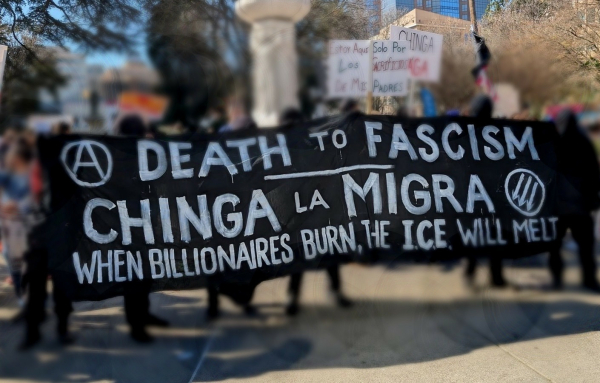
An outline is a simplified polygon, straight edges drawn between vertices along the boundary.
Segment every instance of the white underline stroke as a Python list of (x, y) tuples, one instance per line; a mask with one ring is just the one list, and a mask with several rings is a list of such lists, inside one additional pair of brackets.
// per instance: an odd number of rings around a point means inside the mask
[(339, 168), (331, 170), (316, 171), (295, 173), (272, 175), (265, 176), (263, 180), (277, 180), (282, 179), (301, 178), (312, 177), (325, 176), (329, 176), (355, 170), (367, 169), (371, 169), (373, 170), (377, 169), (382, 170), (389, 169), (393, 169), (395, 165), (386, 165), (366, 164), (364, 165), (357, 165)]

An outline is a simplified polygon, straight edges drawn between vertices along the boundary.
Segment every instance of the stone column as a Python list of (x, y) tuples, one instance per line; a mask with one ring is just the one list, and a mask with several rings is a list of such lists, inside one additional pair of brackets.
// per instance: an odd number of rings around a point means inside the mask
[(251, 24), (250, 46), (253, 60), (253, 107), (252, 116), (260, 128), (276, 126), (281, 112), (286, 108), (299, 106), (298, 97), (298, 59), (296, 49), (295, 23), (307, 15), (310, 9), (310, 0), (238, 0), (235, 5), (236, 13), (241, 19)]

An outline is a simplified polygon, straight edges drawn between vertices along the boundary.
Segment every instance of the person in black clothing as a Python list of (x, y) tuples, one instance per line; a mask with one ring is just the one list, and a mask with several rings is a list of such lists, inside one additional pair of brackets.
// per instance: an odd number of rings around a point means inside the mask
[(404, 106), (400, 106), (396, 109), (396, 113), (395, 116), (401, 118), (405, 118), (409, 117), (408, 114), (407, 110)]
[[(335, 295), (336, 301), (340, 307), (350, 307), (352, 303), (341, 291), (341, 283), (339, 269), (340, 265), (333, 265), (326, 268), (330, 283), (330, 289)], [(299, 310), (299, 298), (303, 272), (290, 274), (290, 280), (288, 290), (290, 301), (286, 309), (286, 313), (291, 316), (296, 315)], [(280, 126), (291, 127), (295, 124), (304, 122), (304, 118), (301, 112), (294, 108), (288, 108), (282, 112), (279, 120)], [(342, 108), (345, 113), (352, 113), (357, 111), (358, 105), (354, 100), (347, 100)]]
[(493, 102), (490, 97), (486, 95), (480, 94), (473, 98), (469, 106), (469, 116), (484, 119), (491, 119), (493, 111)]
[[(126, 291), (124, 295), (124, 306), (126, 318), (130, 326), (130, 334), (133, 339), (138, 342), (143, 343), (151, 342), (153, 339), (146, 330), (146, 326), (151, 325), (162, 327), (166, 327), (170, 324), (165, 320), (154, 315), (149, 312), (150, 304), (149, 296), (151, 281), (139, 281), (141, 282), (131, 283), (126, 287)], [(119, 124), (117, 131), (118, 135), (143, 138), (147, 136), (149, 132), (143, 120), (138, 115), (130, 115), (122, 119)]]
[(575, 116), (570, 110), (563, 110), (557, 115), (555, 122), (557, 130), (560, 136), (557, 146), (558, 180), (558, 236), (559, 242), (555, 248), (550, 252), (549, 265), (553, 278), (554, 288), (562, 288), (563, 282), (562, 275), (564, 267), (560, 252), (560, 241), (564, 236), (569, 228), (579, 248), (579, 255), (582, 271), (583, 287), (596, 291), (600, 291), (600, 287), (596, 275), (596, 265), (594, 257), (594, 223), (591, 215), (592, 211), (600, 207), (600, 168), (596, 152), (590, 140), (579, 127)]
[[(330, 289), (334, 295), (337, 305), (343, 308), (348, 308), (352, 306), (352, 301), (345, 296), (341, 291), (340, 266), (338, 265), (332, 265), (334, 266), (327, 267), (326, 270), (330, 283)], [(291, 274), (288, 290), (290, 297), (290, 301), (286, 309), (286, 313), (291, 316), (293, 316), (297, 314), (299, 310), (299, 299), (301, 284), (303, 276), (303, 272)]]
[[(24, 255), (26, 267), (23, 277), (23, 285), (27, 290), (27, 299), (24, 311), (24, 317), (26, 326), (25, 337), (19, 348), (24, 351), (36, 345), (41, 340), (40, 325), (46, 318), (45, 304), (47, 297), (47, 290), (48, 274), (55, 282), (59, 276), (49, 271), (48, 264), (48, 237), (53, 232), (45, 219), (47, 210), (43, 206), (45, 201), (44, 194), (43, 180), (40, 172), (35, 174), (39, 178), (40, 190), (35, 190), (32, 186), (32, 197), (40, 208), (35, 214), (33, 227), (28, 235), (27, 243), (28, 247)], [(57, 327), (58, 339), (61, 344), (66, 345), (72, 343), (75, 339), (68, 333), (68, 317), (73, 310), (71, 301), (64, 290), (57, 283), (53, 283), (52, 292), (54, 304), (54, 310), (58, 320)]]
[[(226, 295), (238, 305), (242, 307), (246, 315), (251, 316), (256, 315), (256, 309), (251, 303), (255, 289), (261, 281), (261, 277), (253, 278), (249, 281), (243, 282), (223, 282), (219, 275), (215, 275), (207, 277), (208, 306), (206, 314), (208, 320), (214, 320), (220, 315), (219, 304), (219, 295)], [(216, 137), (236, 132), (253, 132), (257, 130), (257, 125), (251, 117), (247, 116), (241, 103), (235, 100), (230, 108), (230, 122), (217, 130)]]
[(357, 101), (353, 99), (346, 99), (342, 104), (340, 109), (342, 113), (343, 114), (347, 115), (352, 113), (357, 112), (360, 110), (359, 105)]
[(281, 114), (279, 118), (279, 125), (285, 127), (292, 127), (295, 123), (304, 123), (304, 117), (299, 109), (293, 108), (286, 108)]
[(123, 118), (119, 123), (117, 130), (117, 134), (121, 136), (125, 136), (143, 138), (148, 131), (144, 122), (140, 116), (134, 115), (130, 115)]
[[(492, 119), (493, 103), (491, 98), (486, 95), (477, 95), (471, 102), (469, 109), (469, 116), (484, 119)], [(502, 258), (495, 255), (490, 257), (489, 262), (490, 272), (492, 285), (496, 287), (503, 287), (507, 284), (504, 278), (502, 270)], [(467, 258), (468, 261), (465, 273), (465, 277), (468, 283), (472, 284), (473, 282), (477, 265), (477, 256), (474, 254), (470, 254)]]
[[(25, 308), (26, 333), (25, 338), (20, 347), (23, 350), (31, 348), (41, 340), (40, 325), (46, 319), (45, 305), (47, 294), (47, 279), (49, 274), (48, 265), (48, 253), (43, 234), (49, 232), (48, 228), (42, 222), (42, 224), (33, 229), (29, 236), (29, 248), (25, 255), (27, 270), (24, 276), (27, 285), (28, 297)], [(68, 319), (70, 314), (73, 310), (71, 301), (63, 290), (54, 283), (52, 291), (54, 306), (54, 310), (58, 320), (57, 328), (58, 338), (60, 343), (66, 345), (75, 341), (68, 331)], [(51, 274), (53, 281), (56, 276)]]

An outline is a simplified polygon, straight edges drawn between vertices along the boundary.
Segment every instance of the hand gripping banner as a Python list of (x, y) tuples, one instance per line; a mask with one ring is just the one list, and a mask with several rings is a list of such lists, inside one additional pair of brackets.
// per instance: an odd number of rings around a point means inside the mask
[(51, 194), (50, 211), (43, 230), (55, 280), (75, 299), (101, 299), (125, 293), (131, 284), (150, 284), (152, 290), (199, 288), (211, 280), (236, 283), (261, 280), (339, 262), (369, 261), (376, 257), (409, 257), (430, 260), (462, 256), (469, 252), (517, 257), (546, 251), (557, 236), (555, 128), (551, 123), (450, 117), (411, 119), (356, 114), (343, 118), (330, 118), (278, 129), (235, 134), (214, 138), (195, 136), (155, 140), (121, 137), (72, 135), (41, 139), (38, 147)]

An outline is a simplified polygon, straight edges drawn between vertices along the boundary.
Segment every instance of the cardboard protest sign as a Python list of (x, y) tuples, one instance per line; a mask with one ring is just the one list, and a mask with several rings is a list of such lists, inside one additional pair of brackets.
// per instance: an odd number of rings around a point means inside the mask
[(370, 40), (331, 40), (329, 43), (328, 59), (327, 96), (330, 98), (346, 98), (366, 96), (368, 91), (369, 72), (370, 70), (369, 54)]
[(145, 283), (154, 290), (204, 287), (209, 279), (235, 283), (272, 277), (347, 261), (368, 261), (374, 250), (419, 258), (463, 256), (467, 252), (519, 256), (546, 251), (557, 237), (555, 131), (550, 123), (503, 120), (480, 120), (463, 117), (411, 119), (354, 114), (343, 118), (320, 120), (292, 127), (247, 134), (232, 134), (216, 140), (203, 138), (162, 140), (73, 135), (39, 139), (41, 162), (50, 181), (51, 211), (42, 232), (46, 235), (51, 269), (57, 283), (75, 299), (100, 299), (122, 294), (137, 283)]
[(414, 29), (410, 29), (392, 25), (390, 32), (390, 40), (401, 41), (406, 41), (408, 49), (411, 53), (409, 65), (409, 71), (411, 79), (433, 82), (438, 82), (440, 78), (442, 50), (443, 46), (443, 36), (438, 34), (418, 30)]
[(374, 96), (404, 96), (408, 94), (409, 62), (410, 57), (406, 42), (402, 41), (376, 40), (372, 42), (373, 57), (372, 66), (373, 73), (372, 76), (372, 88)]

